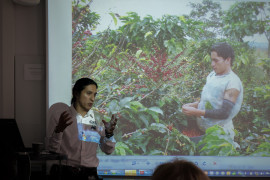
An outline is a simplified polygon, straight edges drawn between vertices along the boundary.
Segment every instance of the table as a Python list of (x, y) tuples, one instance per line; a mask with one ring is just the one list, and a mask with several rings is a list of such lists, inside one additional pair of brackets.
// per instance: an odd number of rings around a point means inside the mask
[[(62, 160), (66, 160), (67, 158), (67, 156), (63, 154), (56, 153), (45, 151), (43, 151), (38, 154), (34, 153), (30, 151), (31, 152), (18, 152), (17, 155), (17, 172), (19, 179), (26, 180), (32, 180), (37, 179), (41, 180), (42, 179), (46, 179), (46, 162), (52, 160), (58, 160), (60, 166), (62, 165), (61, 162)], [(32, 171), (33, 173), (33, 168), (31, 164), (37, 163), (37, 162), (41, 164), (42, 167), (40, 168), (42, 169), (40, 173), (33, 176)], [(61, 177), (58, 178), (61, 179)]]

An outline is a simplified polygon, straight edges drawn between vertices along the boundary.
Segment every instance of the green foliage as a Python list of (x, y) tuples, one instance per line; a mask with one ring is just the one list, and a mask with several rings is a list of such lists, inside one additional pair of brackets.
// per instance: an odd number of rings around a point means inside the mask
[(270, 157), (270, 133), (269, 135), (270, 131), (270, 124), (268, 124), (268, 128), (264, 128), (263, 127), (262, 132), (265, 133), (263, 137), (263, 139), (265, 139), (268, 141), (264, 142), (265, 141), (260, 142), (258, 146), (254, 152), (250, 154), (252, 155), (250, 156), (266, 156)]
[(255, 152), (250, 155), (252, 156), (265, 156), (270, 157), (270, 144), (269, 142), (265, 142), (261, 144), (260, 144)]
[[(194, 155), (195, 149), (195, 144), (189, 140), (189, 138), (183, 135), (176, 129), (172, 127), (159, 123), (153, 123), (146, 128), (140, 129), (132, 133), (124, 134), (123, 136), (124, 144), (134, 151), (130, 154), (141, 155), (167, 155), (171, 154), (178, 155), (176, 154), (187, 155)], [(119, 156), (118, 152), (115, 153)]]
[(117, 142), (115, 148), (115, 153), (118, 155), (124, 156), (127, 155), (133, 155), (133, 153), (130, 149), (125, 143), (121, 142)]
[(229, 134), (227, 134), (221, 126), (216, 125), (211, 127), (206, 130), (206, 133), (203, 138), (198, 144), (198, 147), (202, 146), (203, 147), (199, 150), (199, 154), (201, 155), (208, 156), (235, 156), (241, 154), (237, 151), (237, 147), (240, 146), (235, 142), (233, 140)]
[(191, 22), (196, 22), (197, 26), (199, 23), (201, 28), (200, 30), (196, 25), (192, 24), (189, 29), (189, 36), (194, 39), (203, 40), (205, 40), (209, 38), (213, 39), (217, 38), (215, 37), (222, 34), (219, 33), (223, 31), (221, 31), (221, 27), (223, 27), (223, 23), (221, 20), (222, 15), (223, 17), (223, 12), (219, 3), (214, 2), (210, 0), (203, 0), (202, 3), (190, 3), (190, 6), (192, 9), (189, 15), (185, 15), (186, 19), (193, 21)]
[(269, 75), (270, 77), (270, 58), (262, 58), (258, 64), (258, 66), (261, 66), (266, 72), (268, 77)]
[(177, 16), (165, 15), (160, 19), (154, 20), (150, 14), (142, 19), (139, 17), (137, 13), (133, 12), (128, 12), (126, 16), (115, 16), (114, 14), (110, 13), (116, 23), (116, 17), (120, 18), (119, 19), (124, 25), (120, 27), (115, 31), (113, 31), (111, 36), (110, 43), (121, 44), (123, 45), (122, 48), (127, 48), (131, 45), (135, 46), (139, 48), (144, 48), (150, 52), (153, 44), (160, 49), (164, 49), (164, 42), (168, 41), (172, 39), (183, 44), (185, 43), (185, 35), (186, 33), (184, 27), (186, 22), (181, 20), (181, 18)]
[(212, 105), (208, 100), (205, 105), (205, 109), (208, 110), (206, 109), (210, 110), (214, 108), (213, 107)]
[(268, 125), (270, 122), (269, 123), (270, 107), (270, 85), (268, 84), (265, 85), (260, 87), (256, 87), (254, 90), (254, 96), (259, 99), (260, 99), (260, 103), (263, 103), (265, 106), (261, 108), (262, 113), (263, 111), (262, 117), (265, 119), (260, 121), (265, 123), (262, 125)]
[(92, 58), (91, 53), (92, 53), (91, 49), (94, 48), (95, 44), (95, 39), (93, 42), (92, 33), (90, 30), (94, 30), (99, 23), (99, 15), (94, 12), (89, 11), (91, 0), (86, 0), (82, 3), (81, 4), (79, 0), (73, 0), (72, 3), (72, 59), (72, 69), (73, 79), (75, 80), (89, 73), (89, 69), (85, 67), (93, 66), (91, 67), (95, 68), (97, 62), (96, 60)]
[[(233, 5), (226, 13), (223, 17), (224, 25), (225, 23), (224, 29), (224, 33), (229, 37), (236, 38), (238, 41), (243, 42), (243, 38), (246, 36), (251, 36), (257, 33), (261, 34), (266, 33), (264, 34), (269, 34), (269, 7), (269, 3), (265, 2), (238, 2)], [(269, 35), (268, 36), (267, 38), (269, 42), (270, 40)]]

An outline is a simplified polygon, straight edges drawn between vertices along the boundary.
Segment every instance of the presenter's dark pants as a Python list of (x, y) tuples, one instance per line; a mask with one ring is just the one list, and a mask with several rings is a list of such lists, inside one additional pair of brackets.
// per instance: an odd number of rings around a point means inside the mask
[(97, 174), (97, 168), (95, 167), (90, 168), (86, 167), (75, 167), (63, 165), (60, 166), (55, 164), (51, 167), (50, 174), (50, 179), (55, 180), (94, 180), (99, 180), (103, 178), (99, 178)]

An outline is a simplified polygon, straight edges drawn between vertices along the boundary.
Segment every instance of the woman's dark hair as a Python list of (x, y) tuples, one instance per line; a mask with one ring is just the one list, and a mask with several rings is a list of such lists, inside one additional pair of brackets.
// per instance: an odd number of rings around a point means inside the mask
[(89, 78), (80, 78), (82, 79), (78, 79), (75, 83), (75, 84), (72, 89), (72, 97), (73, 95), (71, 102), (71, 104), (74, 104), (75, 103), (77, 99), (76, 98), (86, 86), (93, 84), (96, 86), (97, 89), (98, 87), (97, 83), (93, 80)]
[(158, 166), (155, 170), (153, 174), (151, 179), (154, 180), (210, 180), (210, 178), (196, 165), (192, 162), (185, 160), (173, 160), (175, 161), (165, 163)]
[(211, 47), (211, 51), (210, 52), (216, 51), (214, 52), (216, 52), (218, 56), (222, 57), (223, 59), (227, 59), (229, 56), (231, 59), (231, 66), (232, 66), (235, 56), (233, 48), (227, 43), (225, 42), (220, 42), (215, 44)]

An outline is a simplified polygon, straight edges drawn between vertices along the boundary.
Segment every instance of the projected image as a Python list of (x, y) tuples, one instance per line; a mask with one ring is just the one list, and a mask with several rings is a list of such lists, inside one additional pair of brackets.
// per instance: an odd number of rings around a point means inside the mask
[[(112, 114), (117, 114), (119, 119), (115, 133), (115, 138), (117, 142), (114, 155), (166, 155), (209, 156), (270, 156), (270, 19), (270, 2), (193, 0), (179, 1), (175, 0), (164, 1), (117, 0), (113, 1), (99, 0), (74, 0), (72, 4), (73, 19), (72, 24), (73, 50), (72, 54), (73, 76), (73, 82), (82, 77), (90, 77), (98, 83), (98, 94), (93, 108), (96, 120), (101, 124), (102, 119), (109, 121)], [(208, 101), (215, 91), (215, 86), (205, 88), (211, 73), (219, 74), (218, 68), (213, 67), (214, 56), (211, 52), (212, 45), (221, 42), (227, 42), (234, 51), (235, 57), (231, 66), (232, 71), (239, 77), (238, 85), (229, 85), (237, 92), (224, 92), (220, 101)], [(184, 105), (195, 102), (201, 103), (191, 107), (211, 111), (216, 110), (224, 104), (223, 99), (229, 99), (225, 97), (231, 97), (226, 105), (231, 113), (236, 105), (240, 110), (225, 118), (215, 118), (209, 115), (210, 118), (185, 112)], [(241, 102), (236, 102), (238, 98), (242, 98)], [(232, 62), (223, 60), (224, 64)], [(215, 82), (222, 84), (223, 80)]]

